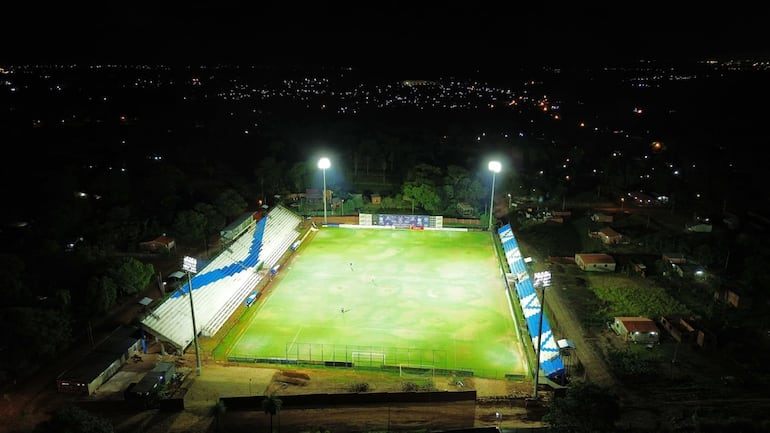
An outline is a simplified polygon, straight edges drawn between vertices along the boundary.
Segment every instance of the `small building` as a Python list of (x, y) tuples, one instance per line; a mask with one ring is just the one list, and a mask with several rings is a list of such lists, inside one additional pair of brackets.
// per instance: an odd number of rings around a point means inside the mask
[(164, 383), (165, 378), (163, 373), (158, 371), (148, 371), (140, 381), (134, 384), (128, 389), (126, 391), (125, 395), (126, 399), (141, 399), (149, 397), (160, 385)]
[(591, 221), (596, 222), (609, 222), (609, 223), (613, 222), (614, 218), (612, 215), (609, 215), (601, 213), (594, 213), (591, 217)]
[(659, 343), (660, 333), (659, 329), (653, 320), (643, 317), (615, 317), (610, 324), (610, 328), (617, 334), (624, 338), (624, 341), (642, 344), (655, 344)]
[(697, 335), (696, 328), (691, 324), (692, 320), (676, 315), (672, 315), (670, 316), (662, 316), (660, 322), (663, 328), (667, 330), (674, 340), (678, 342), (694, 343)]
[(642, 277), (646, 277), (647, 268), (645, 264), (632, 261), (633, 262), (630, 262), (631, 269), (638, 275)]
[(598, 232), (598, 236), (601, 241), (605, 244), (616, 244), (622, 242), (623, 236), (610, 227), (608, 225), (607, 227), (601, 228)]
[(172, 251), (175, 246), (175, 239), (164, 235), (165, 236), (160, 236), (152, 240), (143, 242), (140, 243), (140, 248), (145, 251), (154, 252), (163, 252), (167, 253)]
[(174, 363), (170, 362), (160, 362), (150, 371), (146, 373), (139, 382), (133, 383), (125, 390), (124, 397), (128, 400), (145, 400), (149, 397), (161, 386), (170, 384), (175, 380), (176, 374), (176, 368)]
[(58, 376), (56, 382), (58, 392), (68, 394), (91, 395), (104, 383), (112, 377), (122, 367), (123, 363), (120, 358), (113, 354), (102, 352), (93, 352), (88, 355), (75, 367), (66, 371)]
[(130, 354), (139, 350), (141, 340), (134, 335), (136, 330), (128, 327), (120, 327), (109, 336), (74, 367), (62, 373), (57, 377), (56, 382), (58, 392), (72, 394), (91, 395), (104, 383), (112, 377), (126, 362)]
[(98, 345), (95, 351), (113, 354), (123, 363), (127, 362), (131, 355), (142, 350), (142, 339), (139, 338), (140, 331), (134, 327), (130, 326), (120, 326), (113, 331), (109, 336)]
[(728, 289), (721, 289), (714, 292), (714, 300), (722, 302), (730, 306), (737, 308), (749, 308), (752, 304), (751, 300), (748, 296), (740, 294), (736, 291)]
[(672, 263), (671, 266), (674, 272), (678, 275), (683, 278), (689, 278), (697, 280), (704, 280), (708, 278), (708, 273), (704, 267), (695, 263)]
[(674, 264), (683, 263), (687, 263), (687, 259), (685, 255), (680, 253), (662, 253), (662, 259), (665, 263)]
[(705, 329), (699, 329), (696, 336), (695, 343), (698, 347), (703, 347), (706, 345), (711, 346), (715, 346), (717, 342), (717, 337), (714, 333), (709, 330)]
[(304, 195), (306, 200), (309, 202), (316, 202), (321, 203), (322, 201), (323, 195), (323, 191), (319, 189), (306, 189), (306, 191)]
[(160, 373), (160, 379), (162, 383), (170, 383), (174, 378), (176, 374), (176, 365), (172, 362), (159, 362), (151, 371)]
[(474, 213), (474, 210), (472, 206), (466, 203), (458, 203), (457, 206), (458, 214), (462, 217), (472, 217)]
[(708, 233), (712, 232), (713, 227), (712, 224), (704, 223), (697, 223), (689, 224), (685, 225), (685, 232), (693, 232)]
[(220, 231), (220, 237), (224, 245), (227, 245), (231, 243), (252, 226), (259, 218), (258, 213), (251, 211), (243, 214), (222, 229)]
[(581, 270), (585, 271), (606, 272), (615, 272), (616, 268), (616, 261), (612, 256), (602, 253), (577, 253), (575, 256), (575, 262)]

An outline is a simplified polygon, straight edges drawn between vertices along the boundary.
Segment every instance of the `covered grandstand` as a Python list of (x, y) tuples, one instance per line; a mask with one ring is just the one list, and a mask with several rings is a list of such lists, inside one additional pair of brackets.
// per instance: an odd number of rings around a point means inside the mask
[[(233, 313), (246, 299), (254, 289), (300, 236), (299, 227), (303, 219), (285, 207), (276, 206), (263, 218), (254, 222), (203, 268), (191, 278), (197, 335), (214, 336)], [(192, 327), (193, 323), (188, 295), (191, 291), (189, 280), (141, 321), (144, 328), (163, 342), (167, 342), (180, 351), (184, 351), (193, 341)]]
[(518, 243), (509, 224), (497, 229), (515, 285), (517, 298), (522, 309), (533, 346), (537, 352), (538, 342), (540, 346), (540, 368), (549, 379), (560, 382), (565, 373), (565, 368), (560, 355), (559, 347), (552, 333), (550, 326), (546, 317), (542, 315), (543, 310), (519, 248)]

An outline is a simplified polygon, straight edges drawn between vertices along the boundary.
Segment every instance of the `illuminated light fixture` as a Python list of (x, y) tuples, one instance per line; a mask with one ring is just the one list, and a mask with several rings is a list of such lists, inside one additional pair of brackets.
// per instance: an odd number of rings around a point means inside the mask
[(488, 168), (492, 173), (492, 183), (490, 203), (489, 222), (488, 228), (490, 232), (493, 227), (493, 213), (494, 197), (495, 179), (495, 175), (501, 171), (501, 163), (498, 161), (490, 161), (488, 164)]
[(326, 170), (331, 166), (330, 161), (327, 157), (323, 157), (318, 161), (318, 166), (323, 172), (323, 196), (322, 196), (324, 211), (324, 224), (327, 224), (327, 205), (326, 200), (327, 202), (326, 183)]

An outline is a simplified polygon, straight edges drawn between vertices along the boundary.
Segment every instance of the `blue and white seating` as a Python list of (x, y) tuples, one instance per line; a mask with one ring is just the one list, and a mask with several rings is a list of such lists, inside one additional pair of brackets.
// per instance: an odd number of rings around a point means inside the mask
[(542, 307), (529, 274), (509, 223), (497, 230), (511, 272), (515, 277), (515, 283), (516, 293), (526, 321), (533, 347), (537, 350), (539, 343), (540, 347), (540, 367), (549, 379), (557, 380), (564, 376), (565, 368), (559, 350), (546, 317), (542, 315)]
[(298, 228), (302, 218), (280, 205), (270, 211), (266, 217), (256, 222), (186, 283), (176, 292), (143, 319), (142, 324), (152, 334), (182, 351), (193, 342), (193, 323), (189, 294), (192, 287), (195, 327), (198, 335), (209, 336), (215, 335), (251, 292), (259, 285), (266, 271), (276, 264), (299, 236)]

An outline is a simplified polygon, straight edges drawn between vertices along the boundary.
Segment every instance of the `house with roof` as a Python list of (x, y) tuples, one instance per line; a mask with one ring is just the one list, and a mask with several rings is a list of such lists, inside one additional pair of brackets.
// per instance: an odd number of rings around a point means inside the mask
[(585, 271), (600, 272), (615, 272), (616, 268), (616, 261), (611, 255), (603, 253), (577, 253), (575, 256), (575, 262), (581, 270)]
[(170, 252), (175, 246), (175, 239), (164, 235), (162, 235), (152, 240), (139, 243), (142, 250), (153, 252)]
[(660, 333), (659, 329), (653, 320), (643, 317), (615, 317), (609, 326), (616, 334), (622, 337), (625, 341), (642, 344), (655, 344), (659, 343)]
[(687, 258), (684, 254), (680, 253), (663, 253), (661, 258), (664, 263), (670, 264), (674, 264), (687, 263)]
[(722, 288), (714, 292), (714, 301), (718, 301), (735, 308), (749, 308), (752, 304), (752, 299), (741, 290), (730, 289), (726, 288)]
[(623, 236), (612, 228), (608, 226), (598, 229), (597, 235), (600, 240), (605, 244), (617, 244), (621, 242), (623, 238)]
[(458, 214), (463, 217), (472, 217), (474, 214), (474, 208), (470, 205), (466, 203), (460, 202), (461, 203), (457, 203), (457, 206)]
[(113, 332), (92, 351), (85, 356), (77, 365), (61, 373), (56, 380), (57, 392), (71, 394), (92, 395), (100, 386), (118, 372), (128, 359), (130, 355), (140, 350), (141, 339), (136, 336), (137, 330), (132, 327), (121, 326)]
[(669, 315), (661, 317), (660, 322), (663, 328), (668, 331), (672, 338), (678, 342), (694, 343), (697, 333), (694, 324), (693, 319), (679, 315)]
[(613, 222), (614, 218), (613, 215), (606, 214), (602, 213), (595, 213), (591, 215), (591, 221), (596, 222)]

